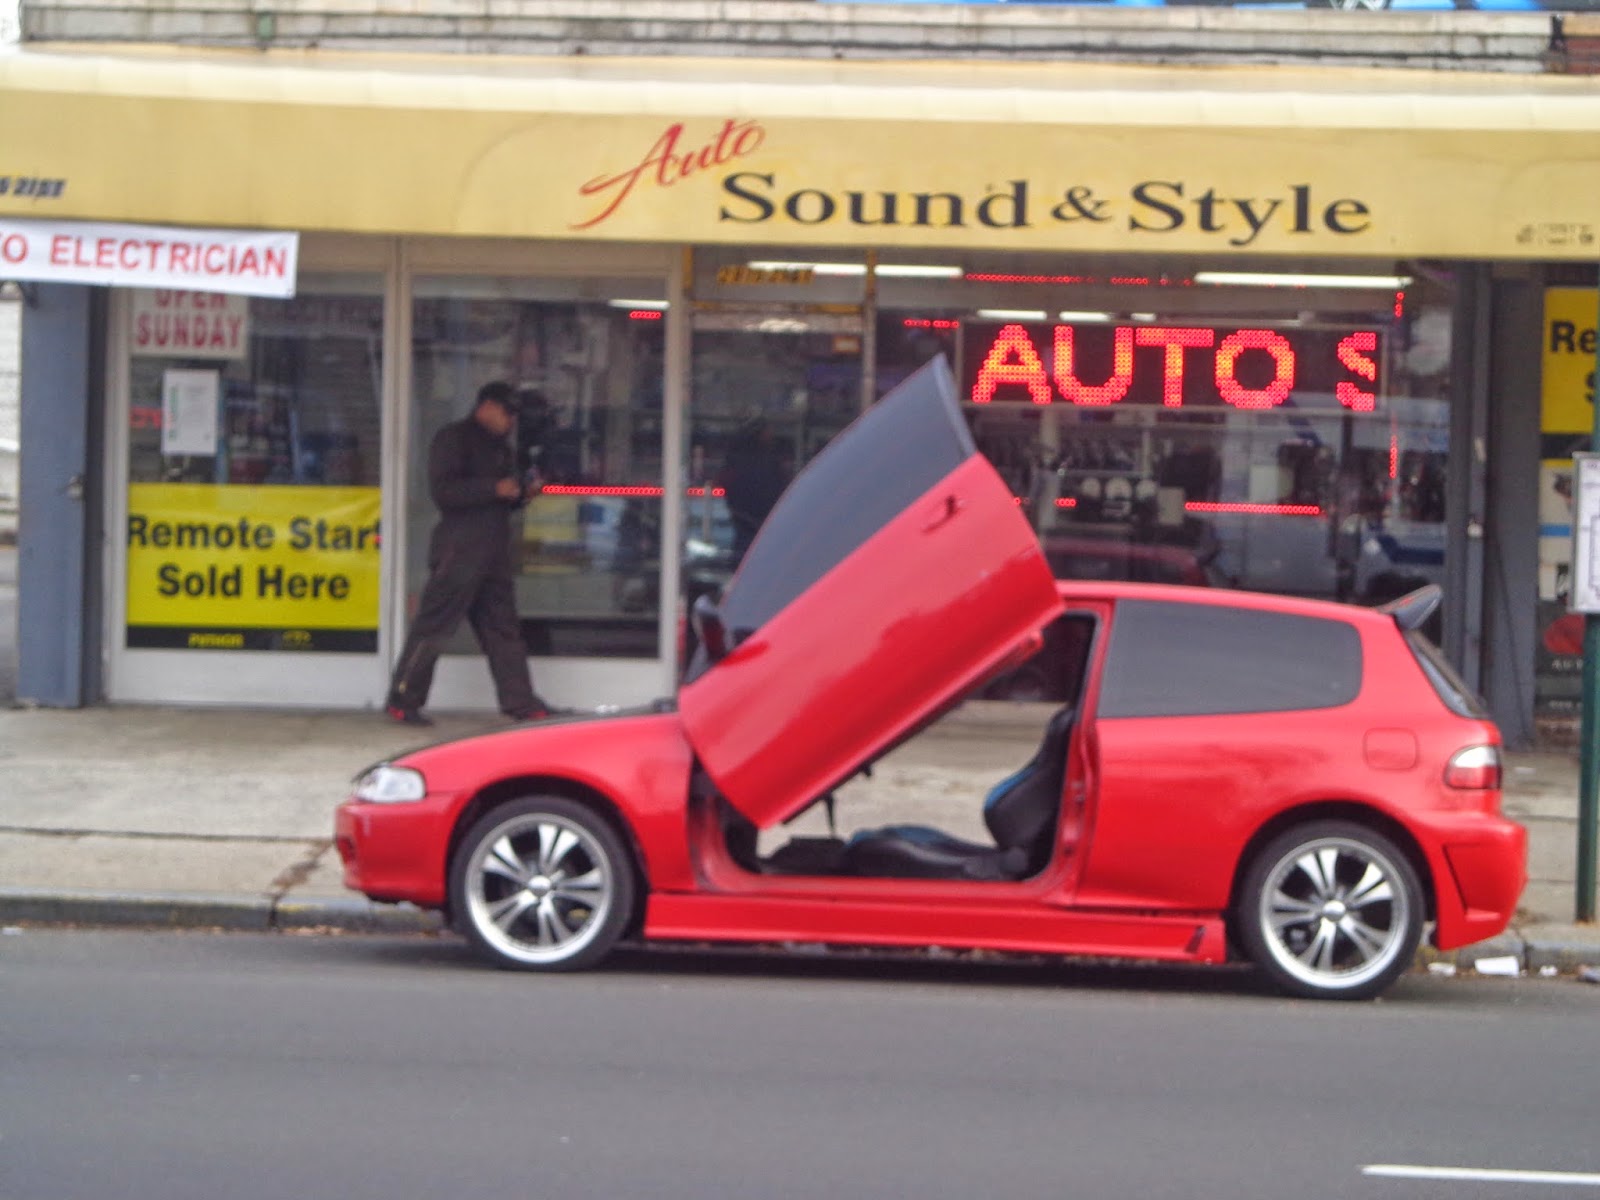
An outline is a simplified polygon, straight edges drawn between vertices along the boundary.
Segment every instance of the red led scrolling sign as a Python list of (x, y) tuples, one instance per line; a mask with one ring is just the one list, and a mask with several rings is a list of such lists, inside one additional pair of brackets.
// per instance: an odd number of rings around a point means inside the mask
[(1374, 413), (1381, 392), (1382, 335), (1376, 330), (1281, 329), (1247, 328), (1228, 330), (1205, 326), (1123, 325), (1012, 325), (968, 325), (963, 329), (966, 395), (976, 404), (1019, 399), (1046, 406), (1060, 398), (1076, 406), (1157, 405), (1170, 409), (1224, 404), (1243, 411), (1266, 411), (1294, 400), (1297, 406), (1313, 406), (1318, 398), (1333, 397), (1345, 411)]

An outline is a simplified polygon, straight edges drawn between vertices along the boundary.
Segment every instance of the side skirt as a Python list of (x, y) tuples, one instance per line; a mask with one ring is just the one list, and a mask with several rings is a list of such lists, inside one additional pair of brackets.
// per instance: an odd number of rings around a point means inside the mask
[(1120, 914), (1055, 911), (1036, 906), (964, 908), (808, 898), (659, 894), (649, 898), (644, 929), (645, 939), (727, 942), (810, 942), (899, 947), (925, 946), (1221, 964), (1227, 957), (1225, 928), (1221, 915)]

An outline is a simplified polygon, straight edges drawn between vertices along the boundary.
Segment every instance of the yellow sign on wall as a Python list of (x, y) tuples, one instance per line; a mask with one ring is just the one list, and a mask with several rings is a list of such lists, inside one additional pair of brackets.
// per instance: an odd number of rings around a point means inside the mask
[(237, 486), (182, 484), (134, 484), (130, 486), (127, 536), (127, 646), (138, 648), (165, 648), (374, 652), (377, 647), (380, 570), (380, 494), (377, 488), (301, 486)]
[(1593, 288), (1554, 288), (1546, 290), (1542, 349), (1541, 426), (1542, 433), (1590, 433), (1593, 427), (1597, 336), (1597, 317), (1600, 313), (1600, 300)]

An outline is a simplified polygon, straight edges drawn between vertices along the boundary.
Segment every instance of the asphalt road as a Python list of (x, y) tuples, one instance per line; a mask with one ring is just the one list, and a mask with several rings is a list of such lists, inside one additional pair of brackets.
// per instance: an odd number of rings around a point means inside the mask
[(5, 1200), (511, 1197), (526, 1198), (1049, 1197), (1406, 1199), (1600, 1194), (1584, 1185), (1433, 1182), (1366, 1176), (1372, 1163), (1596, 1172), (1600, 1156), (1593, 1130), (1600, 991), (1571, 981), (1407, 978), (1382, 1002), (1354, 1006), (1285, 1001), (1262, 993), (1244, 972), (767, 959), (751, 955), (631, 954), (604, 972), (562, 977), (510, 975), (479, 966), (456, 940), (27, 930), (0, 935), (0, 1194)]

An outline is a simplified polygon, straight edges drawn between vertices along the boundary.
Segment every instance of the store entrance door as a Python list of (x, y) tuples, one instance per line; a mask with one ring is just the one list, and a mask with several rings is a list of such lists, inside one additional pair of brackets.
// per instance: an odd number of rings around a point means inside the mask
[[(428, 578), (430, 537), (440, 515), (429, 485), (430, 445), (450, 422), (470, 420), (477, 391), (492, 380), (510, 384), (517, 402), (514, 469), (524, 481), (537, 480), (541, 490), (512, 514), (512, 571), (517, 618), (536, 693), (554, 706), (634, 705), (663, 694), (670, 637), (662, 618), (660, 577), (664, 508), (665, 280), (596, 277), (544, 278), (455, 275), (417, 277), (413, 299), (402, 587), (397, 622), (397, 651)], [(484, 655), (465, 621), (439, 659), (427, 703), (434, 710), (493, 710), (499, 705)]]
[(705, 593), (718, 591), (728, 581), (766, 515), (795, 474), (862, 411), (864, 330), (860, 313), (820, 313), (800, 307), (727, 307), (696, 313), (693, 326), (689, 477), (690, 484), (683, 572), (686, 608)]

